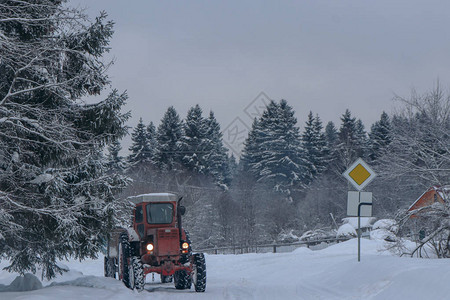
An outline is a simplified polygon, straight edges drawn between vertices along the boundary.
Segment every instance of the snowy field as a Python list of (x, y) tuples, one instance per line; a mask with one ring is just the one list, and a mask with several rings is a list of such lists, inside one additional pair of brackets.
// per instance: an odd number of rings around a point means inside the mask
[[(192, 290), (181, 291), (174, 288), (173, 283), (160, 284), (158, 274), (153, 283), (151, 275), (147, 276), (146, 290), (140, 293), (131, 291), (125, 288), (122, 283), (113, 279), (103, 277), (103, 257), (97, 260), (89, 260), (81, 263), (76, 261), (64, 262), (71, 270), (51, 282), (43, 281), (44, 289), (28, 292), (0, 292), (0, 299), (16, 300), (35, 299), (78, 299), (254, 299), (389, 299), (402, 300), (424, 299), (443, 300), (450, 299), (450, 260), (426, 259), (393, 256), (382, 249), (382, 242), (362, 239), (362, 261), (357, 263), (357, 240), (353, 239), (318, 251), (313, 251), (306, 248), (300, 248), (290, 253), (229, 255), (207, 255), (207, 288), (205, 293), (196, 293)], [(16, 275), (1, 271), (0, 276), (0, 284), (9, 284)]]

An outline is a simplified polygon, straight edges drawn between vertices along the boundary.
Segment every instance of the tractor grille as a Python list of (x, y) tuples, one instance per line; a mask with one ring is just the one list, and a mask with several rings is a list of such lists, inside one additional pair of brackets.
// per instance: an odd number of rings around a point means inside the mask
[(159, 256), (163, 256), (167, 255), (170, 256), (179, 255), (180, 253), (180, 246), (178, 229), (174, 228), (170, 229), (159, 229), (157, 234), (158, 236), (158, 254)]
[(176, 229), (160, 229), (158, 232), (158, 237), (161, 239), (177, 239), (178, 237), (178, 230)]

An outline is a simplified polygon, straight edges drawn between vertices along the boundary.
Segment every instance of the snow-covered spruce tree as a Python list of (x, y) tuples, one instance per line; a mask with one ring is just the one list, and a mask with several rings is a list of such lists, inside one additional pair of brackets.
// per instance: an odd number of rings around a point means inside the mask
[(228, 166), (230, 174), (230, 177), (231, 179), (237, 174), (238, 170), (238, 164), (236, 158), (232, 152), (231, 156), (228, 157)]
[(151, 121), (147, 127), (147, 138), (149, 150), (149, 154), (148, 156), (153, 162), (157, 147), (156, 132), (156, 128), (152, 121)]
[(370, 140), (369, 140), (367, 132), (365, 131), (365, 127), (361, 119), (358, 119), (355, 124), (356, 126), (356, 136), (359, 148), (360, 157), (365, 159), (368, 155), (370, 151)]
[(338, 141), (338, 132), (333, 122), (329, 121), (325, 127), (324, 135), (326, 144), (326, 158), (325, 156), (326, 164), (326, 172), (331, 173), (334, 165), (336, 165), (336, 156), (337, 156), (335, 152)]
[(305, 158), (309, 163), (310, 168), (309, 172), (314, 180), (325, 168), (327, 159), (326, 157), (327, 153), (326, 142), (324, 134), (322, 131), (323, 127), (319, 117), (318, 116), (314, 117), (312, 112), (310, 111), (307, 121), (304, 123), (306, 124), (303, 132), (301, 136), (302, 142), (302, 146), (305, 152)]
[(133, 181), (124, 192), (124, 196), (148, 193), (157, 189), (155, 186), (159, 174), (157, 174), (157, 168), (153, 159), (156, 149), (156, 136), (155, 129), (152, 123), (146, 127), (141, 117), (133, 131), (131, 136), (132, 140), (132, 145), (129, 147), (130, 153), (128, 157), (128, 165), (126, 173)]
[(335, 146), (337, 142), (338, 138), (338, 132), (333, 122), (331, 121), (329, 121), (325, 127), (325, 131), (324, 134), (327, 146), (327, 148), (333, 149)]
[(297, 189), (310, 183), (312, 179), (312, 174), (307, 171), (311, 169), (308, 166), (309, 162), (305, 159), (304, 152), (301, 146), (299, 130), (296, 126), (297, 119), (294, 116), (294, 112), (284, 99), (280, 103), (270, 102), (259, 120), (252, 129), (246, 142), (244, 151), (246, 162), (250, 171), (258, 181), (268, 183), (274, 190), (290, 196), (291, 189)]
[(305, 124), (304, 130), (301, 136), (302, 146), (305, 151), (305, 157), (310, 163), (310, 167), (311, 169), (307, 171), (310, 173), (313, 179), (318, 173), (316, 166), (314, 163), (317, 158), (318, 154), (318, 150), (315, 144), (316, 140), (315, 139), (316, 137), (314, 131), (313, 125), (314, 121), (314, 116), (311, 110), (308, 115), (308, 118)]
[[(230, 163), (227, 153), (227, 150), (224, 146), (220, 126), (215, 117), (213, 112), (211, 111), (209, 115), (208, 119), (206, 119), (206, 128), (205, 145), (206, 153), (205, 158), (207, 169), (207, 174), (213, 177), (215, 183), (224, 189), (230, 184), (232, 175), (231, 176)], [(235, 165), (237, 163), (234, 161)]]
[(316, 163), (318, 169), (320, 173), (323, 172), (326, 167), (327, 157), (329, 150), (327, 146), (327, 141), (325, 135), (325, 134), (322, 122), (317, 113), (314, 119), (313, 127), (316, 138), (316, 146), (318, 150), (318, 159)]
[(157, 147), (155, 155), (155, 163), (163, 170), (180, 170), (183, 156), (182, 149), (183, 123), (178, 114), (173, 106), (170, 106), (163, 117), (156, 133)]
[(140, 118), (139, 122), (133, 130), (132, 135), (131, 133), (132, 144), (129, 148), (130, 153), (128, 158), (128, 162), (131, 169), (138, 167), (142, 164), (148, 163), (151, 159), (151, 152), (149, 143), (148, 138), (148, 134), (147, 129), (143, 122), (142, 118)]
[(127, 165), (123, 157), (119, 155), (122, 148), (119, 140), (115, 138), (108, 147), (107, 161), (107, 165), (109, 172), (114, 173), (122, 174), (125, 169)]
[(370, 152), (369, 156), (371, 160), (376, 160), (382, 153), (391, 142), (392, 140), (392, 131), (390, 119), (387, 113), (383, 111), (381, 115), (380, 120), (375, 122), (371, 127), (371, 130), (369, 134), (370, 140)]
[(183, 122), (184, 130), (184, 134), (181, 139), (182, 143), (182, 161), (187, 171), (199, 174), (207, 174), (207, 167), (205, 159), (207, 142), (206, 140), (207, 128), (206, 120), (202, 117), (202, 111), (199, 105), (189, 108), (184, 124)]
[(85, 105), (80, 99), (85, 96), (98, 94), (110, 83), (105, 72), (108, 65), (102, 62), (102, 56), (108, 49), (109, 40), (113, 33), (113, 25), (103, 14), (91, 24), (79, 10), (66, 8), (61, 1), (40, 0), (26, 1), (1, 1), (0, 8), (0, 254), (11, 262), (7, 270), (20, 272), (35, 271), (37, 266), (43, 267), (43, 276), (51, 278), (60, 270), (55, 260), (71, 255), (80, 259), (96, 256), (104, 240), (106, 231), (118, 222), (117, 212), (126, 207), (114, 197), (127, 182), (123, 177), (106, 174), (106, 161), (101, 155), (105, 145), (127, 133), (124, 123), (129, 115), (119, 113), (126, 99), (126, 95), (112, 91), (106, 99), (95, 104)]
[(251, 168), (256, 162), (261, 160), (259, 148), (256, 140), (258, 124), (258, 120), (256, 117), (253, 121), (252, 126), (244, 143), (244, 149), (243, 149), (239, 163), (241, 171), (249, 172), (251, 175), (252, 171)]
[(341, 173), (355, 161), (359, 157), (365, 157), (365, 152), (364, 127), (362, 126), (362, 122), (357, 122), (355, 117), (354, 119), (351, 114), (349, 110), (347, 109), (341, 118), (342, 123), (338, 133), (338, 144), (337, 144), (334, 152), (336, 156), (336, 172)]

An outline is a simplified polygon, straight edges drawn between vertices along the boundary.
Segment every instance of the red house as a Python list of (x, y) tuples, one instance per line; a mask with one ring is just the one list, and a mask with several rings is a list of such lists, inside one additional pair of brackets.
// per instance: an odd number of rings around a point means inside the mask
[[(409, 207), (408, 211), (412, 211), (420, 208), (432, 205), (434, 203), (439, 202), (443, 204), (446, 202), (444, 201), (449, 201), (450, 199), (450, 185), (448, 185), (443, 187), (437, 186), (433, 186), (431, 187), (426, 191)], [(411, 217), (417, 217), (416, 215), (412, 215)]]

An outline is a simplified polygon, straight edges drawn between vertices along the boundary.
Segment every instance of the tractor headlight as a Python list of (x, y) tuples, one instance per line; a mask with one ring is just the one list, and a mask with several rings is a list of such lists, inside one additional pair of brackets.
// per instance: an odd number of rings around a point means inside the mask
[(150, 243), (148, 245), (147, 243), (146, 249), (149, 251), (153, 251), (154, 247), (154, 245)]
[(182, 245), (182, 249), (188, 249), (189, 248), (189, 244), (187, 242), (183, 242)]

